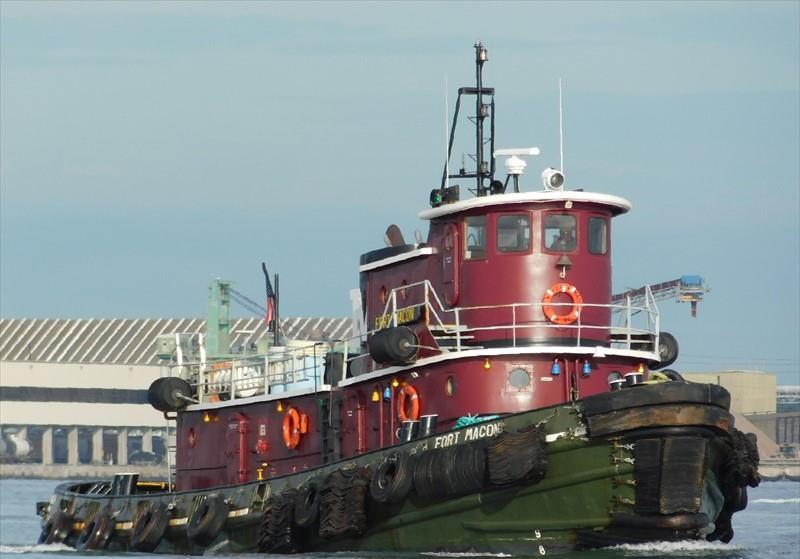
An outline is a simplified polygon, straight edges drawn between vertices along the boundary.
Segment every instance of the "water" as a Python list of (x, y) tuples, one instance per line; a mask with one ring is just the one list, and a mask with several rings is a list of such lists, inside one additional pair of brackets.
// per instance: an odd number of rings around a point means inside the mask
[[(610, 549), (567, 554), (559, 557), (579, 559), (642, 558), (665, 557), (673, 559), (749, 559), (800, 558), (800, 482), (763, 482), (759, 488), (749, 490), (749, 505), (747, 509), (735, 515), (733, 521), (735, 537), (731, 544), (697, 542), (655, 543), (640, 545), (628, 545)], [(35, 502), (49, 500), (52, 491), (58, 482), (51, 480), (0, 479), (0, 556), (4, 558), (35, 559), (77, 559), (110, 555), (99, 552), (79, 552), (62, 545), (36, 545), (40, 530), (39, 518), (35, 516)], [(291, 559), (410, 559), (487, 557), (487, 554), (454, 554), (440, 553), (422, 554), (374, 553), (370, 554), (340, 553), (294, 555)], [(116, 556), (144, 556), (141, 554), (125, 553)]]

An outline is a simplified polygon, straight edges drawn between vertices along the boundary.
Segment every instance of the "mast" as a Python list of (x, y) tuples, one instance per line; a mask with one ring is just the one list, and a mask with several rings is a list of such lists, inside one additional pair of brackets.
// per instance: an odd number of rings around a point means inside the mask
[(477, 87), (476, 98), (476, 117), (475, 121), (476, 129), (476, 183), (478, 196), (482, 196), (485, 192), (484, 183), (484, 178), (489, 175), (488, 165), (483, 159), (483, 126), (484, 120), (488, 114), (488, 107), (484, 106), (483, 101), (482, 78), (482, 69), (484, 62), (488, 60), (488, 52), (479, 40), (474, 46), (476, 53), (476, 83)]
[[(447, 178), (476, 178), (476, 195), (483, 196), (491, 191), (495, 169), (494, 148), (495, 122), (494, 117), (494, 88), (483, 87), (482, 72), (483, 65), (488, 59), (488, 51), (479, 40), (475, 43), (476, 87), (461, 87), (458, 91), (458, 96), (451, 126), (446, 160), (439, 189), (434, 189), (431, 193), (431, 205), (435, 207), (443, 203), (453, 202), (458, 199), (458, 185), (447, 188)], [(452, 154), (456, 126), (459, 113), (462, 95), (475, 95), (475, 116), (467, 117), (475, 126), (475, 149), (474, 158), (477, 166), (473, 172), (467, 172), (463, 164), (457, 174), (449, 174), (449, 161)], [(484, 122), (486, 118), (490, 118), (490, 137), (485, 139), (484, 128)], [(490, 161), (484, 161), (484, 147), (486, 143), (490, 143)], [(485, 103), (486, 97), (491, 97), (490, 103)]]

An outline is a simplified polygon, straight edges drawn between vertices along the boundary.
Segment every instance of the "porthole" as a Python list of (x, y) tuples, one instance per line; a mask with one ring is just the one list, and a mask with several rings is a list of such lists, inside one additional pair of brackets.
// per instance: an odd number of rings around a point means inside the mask
[(194, 447), (196, 443), (196, 439), (197, 437), (194, 428), (190, 428), (188, 432), (187, 439), (188, 444), (190, 448), (194, 448)]
[(509, 387), (518, 390), (524, 390), (530, 388), (531, 380), (531, 376), (529, 372), (521, 368), (515, 368), (508, 373), (507, 382)]
[(387, 298), (387, 290), (385, 286), (381, 286), (379, 293), (379, 298), (381, 303), (385, 305)]

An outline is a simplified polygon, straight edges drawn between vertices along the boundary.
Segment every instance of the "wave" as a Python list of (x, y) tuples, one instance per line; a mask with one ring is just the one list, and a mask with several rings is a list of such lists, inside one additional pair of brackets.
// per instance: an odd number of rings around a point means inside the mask
[(621, 544), (612, 548), (634, 553), (625, 555), (652, 555), (656, 556), (667, 555), (680, 552), (717, 552), (731, 553), (729, 552), (743, 549), (742, 547), (718, 542), (710, 542), (702, 540), (684, 540), (680, 541), (664, 541), (650, 542), (638, 544)]
[(793, 504), (800, 503), (800, 498), (787, 498), (783, 499), (757, 499), (752, 501), (752, 503), (777, 504)]
[(496, 557), (501, 558), (512, 557), (512, 555), (501, 553), (492, 553), (484, 552), (480, 553), (476, 552), (422, 552), (421, 555), (437, 557), (459, 558), (476, 557)]
[(75, 549), (62, 543), (56, 544), (46, 544), (24, 545), (0, 545), (0, 556), (4, 556), (8, 554), (43, 553), (54, 553), (66, 551), (74, 552)]

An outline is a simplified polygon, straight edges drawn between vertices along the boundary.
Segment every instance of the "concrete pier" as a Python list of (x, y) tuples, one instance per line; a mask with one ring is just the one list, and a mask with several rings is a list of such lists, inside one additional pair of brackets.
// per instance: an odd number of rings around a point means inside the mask
[(112, 479), (115, 474), (124, 471), (134, 471), (140, 473), (140, 480), (151, 481), (168, 481), (168, 469), (166, 464), (129, 466), (121, 469), (120, 465), (88, 464), (80, 464), (76, 465), (58, 464), (45, 465), (41, 464), (0, 464), (0, 478), (36, 478), (60, 480), (75, 479)]
[[(61, 478), (74, 477), (96, 477), (119, 471), (121, 467), (125, 469), (153, 472), (166, 471), (167, 434), (172, 428), (155, 429), (149, 426), (138, 427), (70, 426), (41, 425), (37, 426), (4, 425), (0, 426), (0, 435), (14, 444), (6, 446), (6, 452), (0, 465), (0, 476)], [(131, 457), (135, 463), (130, 464)]]
[(91, 460), (92, 464), (102, 464), (104, 459), (103, 438), (103, 428), (96, 428), (92, 434), (91, 442), (92, 450), (92, 456)]
[(72, 465), (76, 465), (79, 463), (78, 444), (78, 426), (73, 426), (68, 429), (67, 442), (67, 464)]
[(46, 466), (52, 465), (54, 461), (53, 458), (53, 428), (48, 426), (44, 430), (42, 434), (41, 445), (41, 463)]
[(117, 464), (124, 465), (128, 463), (128, 433), (127, 429), (120, 429), (117, 438)]

